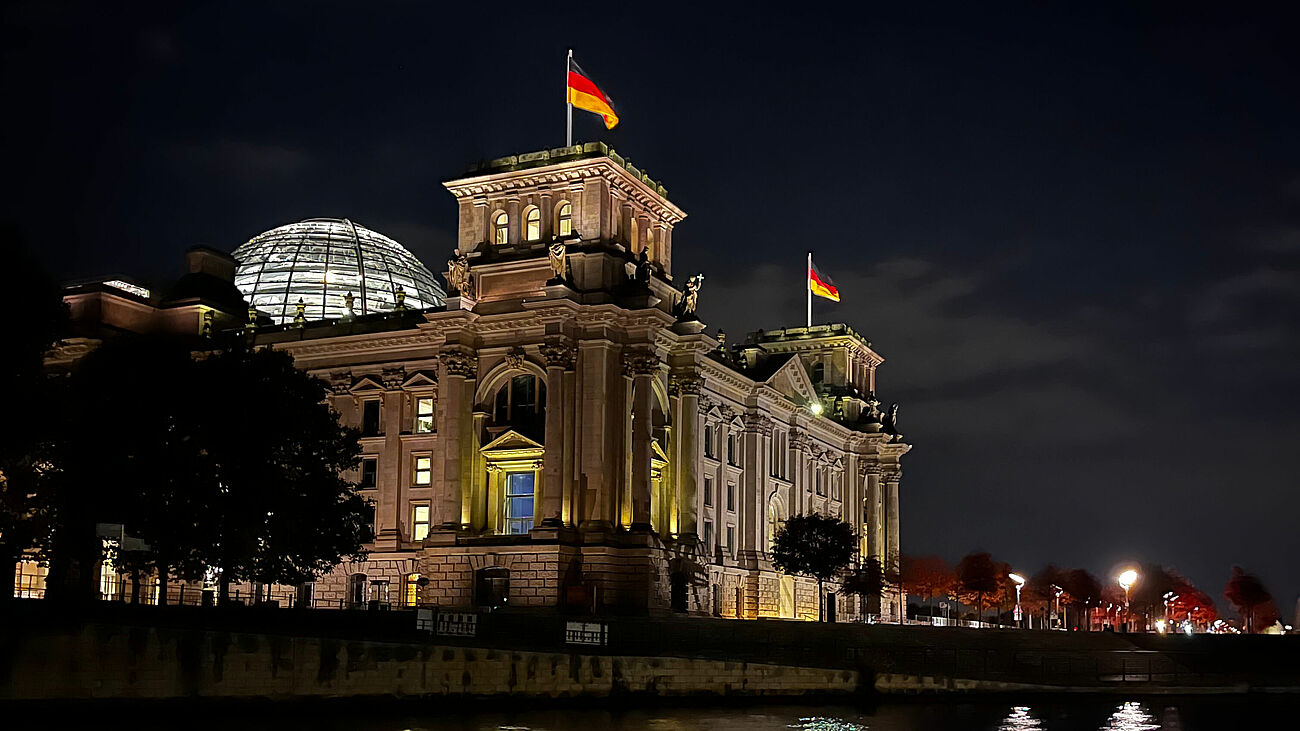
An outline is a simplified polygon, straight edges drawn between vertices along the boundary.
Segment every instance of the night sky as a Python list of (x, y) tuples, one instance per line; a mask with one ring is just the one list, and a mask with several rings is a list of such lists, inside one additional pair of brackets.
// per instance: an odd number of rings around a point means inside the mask
[(900, 403), (900, 427), (915, 448), (904, 461), (903, 550), (956, 558), (978, 546), (1030, 572), (1048, 562), (1085, 566), (1108, 578), (1122, 560), (1156, 561), (1182, 570), (1229, 612), (1220, 592), (1234, 563), (1262, 576), (1288, 617), (1300, 590), (1300, 394), (1296, 377), (1300, 348), (1300, 69), (1296, 18), (1243, 10), (1198, 13), (1181, 3), (1067, 9), (1047, 3), (989, 12), (979, 3), (845, 11), (814, 3), (805, 15), (644, 3), (531, 3), (516, 9), (497, 3), (292, 3), (206, 8), (185, 2), (109, 12), (95, 3), (9, 3), (3, 11), (5, 188), (0, 219), (17, 226), (60, 278), (126, 273), (160, 284), (180, 274), (184, 249), (200, 242), (229, 251), (262, 230), (312, 216), (346, 217), (393, 237), (439, 272), (454, 241), (455, 205), (441, 185), (474, 161), (564, 144), (563, 65), (567, 48), (613, 99), (624, 123), (611, 133), (594, 116), (575, 111), (575, 139), (605, 141), (664, 184), (688, 216), (674, 234), (676, 274), (702, 271), (701, 316), (737, 340), (750, 329), (803, 324), (805, 249), (841, 288), (843, 303), (817, 302), (815, 320), (850, 322), (886, 359), (878, 380), (881, 399)]

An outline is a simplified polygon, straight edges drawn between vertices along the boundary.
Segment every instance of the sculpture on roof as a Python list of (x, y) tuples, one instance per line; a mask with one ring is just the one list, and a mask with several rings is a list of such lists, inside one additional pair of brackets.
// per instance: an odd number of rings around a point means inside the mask
[(466, 254), (454, 251), (452, 258), (448, 262), (447, 282), (450, 291), (462, 296), (469, 296), (470, 282), (468, 258)]
[(696, 320), (695, 315), (698, 303), (698, 294), (705, 276), (701, 273), (688, 278), (684, 287), (684, 297), (678, 302), (677, 315), (679, 320)]
[(884, 416), (883, 425), (883, 431), (888, 434), (901, 438), (901, 434), (898, 430), (897, 423), (899, 404), (895, 402), (890, 407), (888, 413)]

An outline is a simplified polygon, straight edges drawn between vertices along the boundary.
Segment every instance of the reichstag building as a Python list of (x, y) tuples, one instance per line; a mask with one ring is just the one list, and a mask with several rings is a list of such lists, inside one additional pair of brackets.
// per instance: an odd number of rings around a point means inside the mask
[[(818, 512), (851, 520), (861, 536), (860, 554), (898, 567), (900, 460), (909, 449), (875, 398), (881, 355), (847, 324), (761, 330), (735, 345), (719, 342), (695, 316), (703, 278), (673, 271), (677, 227), (685, 217), (660, 184), (599, 142), (493, 159), (444, 184), (458, 204), (458, 244), (437, 276), (398, 242), (347, 219), (316, 218), (271, 229), (227, 253), (202, 247), (188, 252), (188, 273), (162, 295), (121, 279), (71, 286), (64, 294), (81, 337), (65, 340), (48, 356), (51, 366), (67, 365), (112, 332), (169, 330), (205, 334), (233, 330), (294, 356), (297, 365), (328, 383), (332, 408), (361, 431), (364, 457), (354, 478), (374, 504), (375, 540), (365, 561), (345, 564), (301, 587), (243, 587), (254, 596), (332, 607), (395, 606), (569, 608), (636, 613), (679, 612), (737, 618), (817, 618), (816, 583), (775, 571), (768, 554), (775, 529), (791, 514)], [(906, 599), (891, 585), (879, 604), (837, 595), (833, 610), (841, 620), (869, 614), (896, 620)], [(107, 566), (102, 584), (113, 593)]]

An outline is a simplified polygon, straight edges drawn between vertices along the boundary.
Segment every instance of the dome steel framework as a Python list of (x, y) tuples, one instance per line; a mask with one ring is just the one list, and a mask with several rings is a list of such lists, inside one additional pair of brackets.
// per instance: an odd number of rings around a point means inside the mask
[(430, 272), (416, 257), (394, 240), (345, 219), (318, 218), (281, 226), (256, 236), (232, 252), (238, 263), (234, 285), (260, 313), (270, 316), (278, 325), (294, 321), (301, 298), (306, 320), (339, 319), (348, 315), (347, 294), (353, 295), (352, 314), (358, 316), (394, 310), (399, 286), (404, 293), (404, 305), (415, 310), (442, 306), (445, 294)]

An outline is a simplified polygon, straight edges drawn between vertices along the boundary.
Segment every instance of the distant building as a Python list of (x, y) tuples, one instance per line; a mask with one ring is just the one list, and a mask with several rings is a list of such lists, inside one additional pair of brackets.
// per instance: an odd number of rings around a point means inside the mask
[[(52, 351), (50, 366), (65, 365), (115, 331), (180, 330), (203, 336), (232, 329), (294, 356), (298, 365), (329, 383), (331, 405), (361, 432), (364, 457), (355, 478), (374, 503), (376, 539), (367, 560), (340, 566), (310, 586), (283, 590), (319, 606), (361, 606), (373, 601), (464, 608), (483, 606), (596, 608), (627, 612), (682, 612), (729, 617), (817, 617), (815, 582), (777, 573), (768, 557), (773, 531), (789, 515), (816, 511), (845, 518), (862, 535), (860, 555), (898, 567), (900, 459), (910, 448), (884, 419), (874, 395), (881, 358), (869, 341), (843, 323), (758, 331), (734, 347), (707, 333), (693, 311), (709, 289), (673, 270), (676, 227), (687, 215), (669, 200), (663, 186), (598, 142), (493, 160), (445, 184), (459, 205), (457, 246), (446, 267), (447, 290), (400, 244), (346, 220), (318, 219), (276, 228), (235, 249), (237, 260), (209, 249), (191, 251), (187, 286), (160, 297), (124, 280), (75, 286), (66, 296), (82, 334)], [(906, 599), (891, 585), (880, 608), (838, 598), (840, 618), (866, 612), (897, 620)]]

